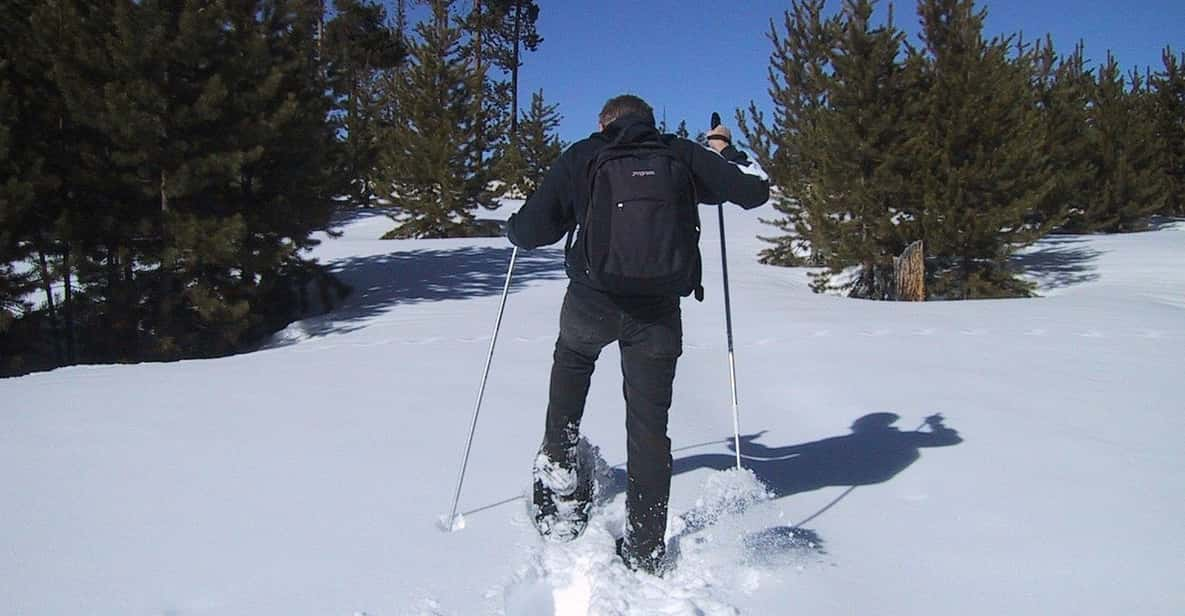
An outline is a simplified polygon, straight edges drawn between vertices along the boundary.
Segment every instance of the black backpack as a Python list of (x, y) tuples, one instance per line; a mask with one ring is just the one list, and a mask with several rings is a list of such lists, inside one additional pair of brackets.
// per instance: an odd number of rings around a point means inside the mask
[(623, 130), (613, 142), (601, 149), (589, 164), (588, 173), (590, 188), (586, 212), (575, 241), (575, 248), (584, 261), (586, 275), (600, 288), (613, 294), (655, 296), (685, 296), (694, 293), (702, 299), (701, 260), (699, 250), (700, 220), (691, 172), (653, 129), (635, 137), (638, 141), (624, 141), (627, 131)]

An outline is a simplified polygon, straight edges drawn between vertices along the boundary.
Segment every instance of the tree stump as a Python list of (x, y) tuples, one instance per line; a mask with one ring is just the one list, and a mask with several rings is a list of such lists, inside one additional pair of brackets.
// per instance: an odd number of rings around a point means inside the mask
[(894, 258), (893, 270), (895, 298), (900, 301), (925, 301), (924, 266), (924, 259), (923, 242), (919, 240), (909, 245), (899, 257)]

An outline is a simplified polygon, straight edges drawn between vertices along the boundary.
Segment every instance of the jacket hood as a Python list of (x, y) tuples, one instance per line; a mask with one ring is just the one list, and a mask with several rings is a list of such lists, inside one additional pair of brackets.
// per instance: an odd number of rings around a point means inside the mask
[(618, 140), (620, 135), (621, 141), (628, 142), (640, 141), (644, 137), (658, 137), (659, 133), (655, 125), (641, 114), (627, 114), (620, 117), (605, 127), (601, 134), (608, 141)]

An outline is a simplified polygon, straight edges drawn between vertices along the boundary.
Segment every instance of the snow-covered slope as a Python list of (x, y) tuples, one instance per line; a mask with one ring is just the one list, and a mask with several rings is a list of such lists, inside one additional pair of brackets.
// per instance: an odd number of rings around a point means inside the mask
[[(813, 614), (1176, 614), (1185, 612), (1185, 592), (1177, 582), (1185, 549), (1185, 462), (1179, 445), (1185, 418), (1179, 386), (1185, 326), (1185, 224), (1127, 236), (1050, 238), (1020, 257), (1046, 296), (1039, 299), (911, 304), (863, 302), (809, 293), (804, 272), (757, 265), (761, 211), (727, 210), (741, 417), (748, 466), (770, 489), (768, 497), (743, 474), (717, 472), (731, 463), (731, 417), (715, 212), (704, 208), (707, 302), (684, 301), (685, 340), (670, 423), (676, 461), (670, 533), (680, 555), (677, 570), (663, 580), (628, 573), (612, 557), (612, 537), (624, 519), (619, 485), (610, 481), (587, 534), (569, 546), (542, 545), (523, 512), (529, 465), (541, 435), (548, 370), (564, 283), (558, 247), (520, 254), (461, 502), (467, 527), (451, 534), (436, 530), (435, 519), (448, 510), (510, 251), (505, 240), (378, 241), (390, 221), (363, 216), (343, 223), (344, 235), (317, 250), (358, 292), (334, 312), (291, 325), (262, 351), (223, 359), (145, 365), (77, 367), (0, 382), (0, 614)], [(624, 462), (624, 414), (615, 348), (609, 347), (595, 376), (584, 431), (610, 467)], [(940, 413), (947, 428), (918, 427)]]

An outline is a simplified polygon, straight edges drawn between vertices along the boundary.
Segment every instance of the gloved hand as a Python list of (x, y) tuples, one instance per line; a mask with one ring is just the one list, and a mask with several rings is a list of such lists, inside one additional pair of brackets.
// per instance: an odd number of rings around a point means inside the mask
[(731, 134), (728, 128), (723, 125), (719, 125), (707, 131), (706, 136), (708, 145), (717, 152), (721, 152), (731, 144)]

